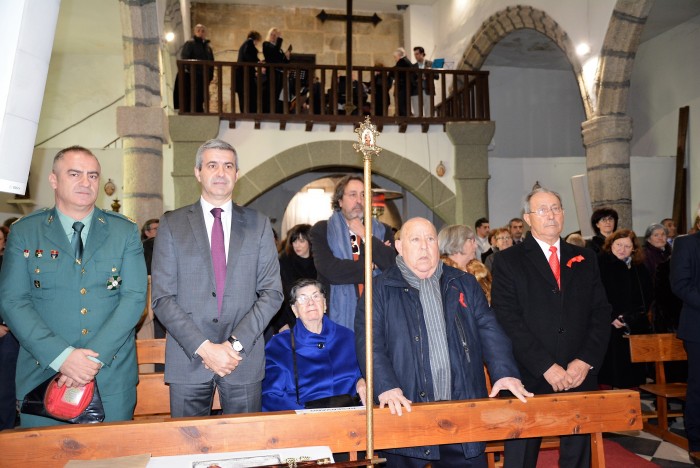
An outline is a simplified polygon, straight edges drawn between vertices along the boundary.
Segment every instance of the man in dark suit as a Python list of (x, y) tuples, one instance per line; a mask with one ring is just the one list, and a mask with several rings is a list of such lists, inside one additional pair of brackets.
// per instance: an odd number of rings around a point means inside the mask
[[(207, 88), (213, 79), (213, 68), (201, 65), (185, 65), (184, 70), (183, 82), (184, 90), (184, 103), (178, 103), (179, 99), (176, 99), (175, 108), (182, 104), (182, 111), (186, 113), (191, 112), (203, 113), (207, 104), (205, 107), (205, 88)], [(214, 55), (209, 43), (211, 42), (206, 39), (206, 27), (201, 24), (197, 24), (194, 29), (192, 39), (188, 40), (183, 46), (181, 54), (181, 60), (187, 60), (214, 61)], [(191, 91), (193, 87), (195, 91), (194, 102), (194, 109), (191, 105), (192, 98)], [(175, 91), (175, 97), (179, 98), (178, 88), (176, 86)], [(191, 83), (194, 79), (194, 85)]]
[[(603, 361), (609, 336), (611, 310), (600, 277), (596, 260), (592, 251), (569, 244), (561, 240), (560, 236), (564, 223), (564, 214), (560, 196), (555, 192), (542, 188), (537, 188), (527, 195), (524, 205), (524, 218), (532, 232), (522, 243), (499, 253), (493, 264), (492, 306), (500, 323), (512, 341), (514, 354), (518, 363), (523, 384), (536, 395), (564, 391), (597, 391), (597, 372)], [(541, 438), (505, 441), (505, 467), (536, 467)], [(590, 463), (590, 437), (584, 436), (562, 436), (559, 465), (569, 467), (588, 467)]]
[[(147, 286), (146, 271), (138, 225), (118, 213), (100, 210), (95, 204), (100, 186), (100, 163), (87, 148), (75, 146), (60, 151), (55, 156), (49, 182), (55, 193), (55, 207), (37, 211), (22, 218), (13, 225), (0, 276), (0, 313), (21, 346), (17, 363), (16, 394), (20, 400), (41, 383), (60, 372), (59, 386), (80, 387), (96, 379), (105, 411), (105, 421), (132, 420), (136, 400), (137, 368), (134, 330), (144, 310)], [(21, 413), (22, 428), (62, 424), (58, 420)]]
[(404, 48), (397, 48), (394, 53), (393, 56), (396, 61), (394, 68), (398, 69), (397, 76), (395, 82), (395, 99), (396, 115), (401, 116), (409, 116), (413, 115), (411, 111), (411, 101), (408, 97), (417, 95), (417, 77), (415, 73), (411, 72), (413, 65), (406, 55)]
[(684, 423), (689, 446), (690, 456), (696, 466), (700, 466), (700, 293), (700, 232), (675, 238), (671, 260), (671, 287), (674, 294), (683, 301), (677, 335), (684, 342), (688, 358), (688, 384), (684, 414)]
[(210, 415), (214, 391), (218, 387), (223, 413), (230, 414), (261, 411), (261, 385), (265, 368), (263, 331), (280, 307), (283, 296), (276, 250), (269, 219), (256, 211), (233, 204), (231, 196), (238, 176), (237, 156), (233, 147), (222, 140), (209, 140), (198, 149), (194, 171), (202, 189), (201, 199), (194, 204), (163, 214), (155, 244), (152, 268), (152, 303), (155, 314), (168, 331), (165, 366), (165, 380), (170, 386), (170, 404), (172, 417)]
[[(240, 66), (236, 68), (236, 92), (238, 96), (239, 108), (239, 113), (257, 113), (257, 91), (259, 84), (261, 88), (266, 78), (261, 75), (264, 69), (260, 68)], [(260, 62), (258, 48), (262, 39), (260, 33), (256, 31), (250, 31), (246, 39), (238, 50), (237, 63), (246, 64), (255, 64)], [(263, 100), (270, 97), (263, 94)], [(244, 89), (247, 82), (248, 90)]]

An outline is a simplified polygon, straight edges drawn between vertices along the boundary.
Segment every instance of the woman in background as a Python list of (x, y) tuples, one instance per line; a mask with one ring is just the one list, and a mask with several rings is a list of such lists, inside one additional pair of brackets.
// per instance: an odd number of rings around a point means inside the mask
[(465, 271), (468, 262), (476, 257), (476, 244), (475, 235), (471, 228), (465, 225), (449, 225), (440, 230), (438, 237), (438, 242), (441, 259), (447, 265)]
[(297, 224), (288, 231), (284, 252), (279, 256), (280, 272), (285, 299), (279, 311), (271, 321), (265, 333), (266, 341), (273, 335), (292, 327), (295, 325), (296, 319), (288, 300), (292, 285), (301, 278), (316, 278), (317, 274), (311, 252), (311, 244), (309, 231), (312, 227), (308, 224)]
[(622, 229), (615, 232), (607, 238), (599, 258), (599, 266), (602, 280), (609, 301), (612, 307), (611, 326), (611, 334), (606, 355), (598, 377), (599, 384), (605, 388), (634, 388), (645, 382), (646, 374), (644, 364), (631, 364), (629, 341), (624, 336), (630, 334), (646, 334), (652, 332), (648, 314), (652, 296), (652, 280), (644, 265), (644, 254), (633, 231)]
[(605, 207), (607, 208), (600, 208), (594, 211), (591, 217), (591, 225), (595, 233), (594, 237), (586, 242), (586, 247), (591, 248), (597, 255), (601, 251), (607, 237), (617, 230), (618, 218), (618, 214), (614, 209)]
[(661, 224), (652, 224), (646, 229), (644, 239), (644, 263), (650, 275), (653, 279), (656, 275), (656, 271), (659, 264), (670, 259), (671, 253), (671, 247), (667, 242), (668, 230)]

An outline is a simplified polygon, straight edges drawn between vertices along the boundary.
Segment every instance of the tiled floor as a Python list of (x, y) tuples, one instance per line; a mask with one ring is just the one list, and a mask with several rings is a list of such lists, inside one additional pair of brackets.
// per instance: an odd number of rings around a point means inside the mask
[[(687, 452), (679, 447), (670, 443), (663, 441), (657, 437), (648, 433), (640, 431), (636, 432), (614, 433), (606, 433), (605, 437), (618, 443), (630, 451), (664, 468), (685, 468), (694, 466), (690, 460)], [(683, 435), (683, 422), (682, 418), (678, 418), (670, 425), (673, 431)], [(643, 394), (642, 397), (642, 408), (653, 408), (653, 400)], [(676, 405), (671, 404), (673, 409), (680, 409), (680, 404)]]

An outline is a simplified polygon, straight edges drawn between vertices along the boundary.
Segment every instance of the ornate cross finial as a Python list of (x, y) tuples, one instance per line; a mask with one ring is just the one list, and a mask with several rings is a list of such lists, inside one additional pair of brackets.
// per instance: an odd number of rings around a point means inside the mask
[(364, 158), (371, 160), (372, 156), (377, 154), (382, 151), (382, 147), (376, 146), (377, 139), (380, 134), (376, 129), (376, 125), (372, 124), (369, 116), (366, 116), (365, 120), (355, 131), (358, 135), (358, 143), (352, 144), (355, 150), (362, 153)]

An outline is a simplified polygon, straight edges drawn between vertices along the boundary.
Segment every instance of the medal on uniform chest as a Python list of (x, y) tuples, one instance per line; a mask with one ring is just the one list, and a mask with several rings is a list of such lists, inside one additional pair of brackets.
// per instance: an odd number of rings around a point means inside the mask
[(29, 258), (30, 254), (30, 251), (26, 249), (23, 252), (23, 254), (25, 258)]
[(43, 256), (43, 250), (39, 249), (35, 250), (35, 257), (40, 258), (44, 257)]
[(59, 252), (56, 250), (51, 250), (50, 254), (52, 259), (57, 259)]

